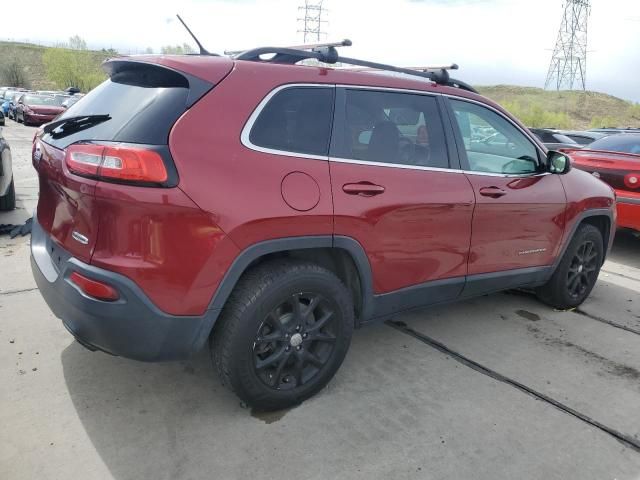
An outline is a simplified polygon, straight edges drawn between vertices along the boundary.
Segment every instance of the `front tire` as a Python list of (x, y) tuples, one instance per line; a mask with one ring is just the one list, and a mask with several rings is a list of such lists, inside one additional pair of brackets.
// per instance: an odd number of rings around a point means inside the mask
[(591, 292), (597, 280), (604, 257), (603, 237), (599, 229), (589, 224), (583, 224), (577, 230), (562, 259), (551, 278), (546, 284), (536, 290), (538, 298), (549, 305), (559, 309), (570, 309), (581, 305)]
[(264, 411), (280, 409), (296, 405), (320, 391), (329, 381), (341, 365), (349, 346), (354, 323), (354, 309), (351, 295), (341, 280), (330, 271), (315, 264), (299, 261), (279, 260), (264, 264), (245, 274), (229, 298), (215, 327), (210, 343), (212, 358), (223, 383), (238, 395), (249, 406)]

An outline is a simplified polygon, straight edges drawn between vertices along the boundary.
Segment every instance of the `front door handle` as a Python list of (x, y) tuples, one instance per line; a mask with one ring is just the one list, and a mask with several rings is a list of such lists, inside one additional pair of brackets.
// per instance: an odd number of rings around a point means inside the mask
[(479, 190), (480, 195), (493, 198), (499, 198), (507, 194), (507, 192), (498, 187), (493, 186), (491, 187), (484, 187)]
[(366, 181), (355, 183), (350, 183), (343, 185), (343, 191), (350, 195), (357, 195), (367, 197), (373, 196), (381, 194), (385, 192), (385, 187), (371, 183)]

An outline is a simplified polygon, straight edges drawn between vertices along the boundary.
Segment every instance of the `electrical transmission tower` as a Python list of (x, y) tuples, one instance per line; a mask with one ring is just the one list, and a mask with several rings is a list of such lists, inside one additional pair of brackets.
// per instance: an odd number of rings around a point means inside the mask
[(303, 12), (303, 17), (297, 20), (303, 23), (303, 29), (298, 31), (299, 33), (303, 33), (303, 43), (320, 43), (322, 36), (326, 35), (322, 27), (328, 22), (322, 18), (327, 13), (327, 9), (323, 7), (323, 0), (305, 0), (305, 4), (297, 9)]
[(567, 90), (579, 89), (586, 90), (587, 29), (590, 12), (590, 0), (566, 0), (562, 21), (551, 60), (545, 84), (545, 89)]

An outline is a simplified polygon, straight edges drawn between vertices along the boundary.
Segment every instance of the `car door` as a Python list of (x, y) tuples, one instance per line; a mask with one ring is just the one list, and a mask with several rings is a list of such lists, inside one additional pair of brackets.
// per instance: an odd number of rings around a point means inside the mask
[(476, 205), (473, 217), (471, 244), (468, 271), (469, 276), (465, 293), (494, 290), (529, 283), (527, 276), (544, 277), (545, 268), (553, 263), (563, 234), (566, 197), (559, 176), (548, 173), (543, 160), (544, 154), (526, 132), (497, 110), (476, 102), (452, 98), (448, 100), (463, 169), (474, 190)]
[(377, 313), (456, 298), (462, 289), (466, 273), (474, 195), (469, 183), (459, 169), (451, 169), (450, 161), (457, 167), (457, 156), (450, 131), (444, 131), (438, 97), (433, 95), (352, 87), (338, 88), (336, 96), (336, 115), (330, 153), (330, 166), (335, 215), (334, 228), (336, 238), (343, 236), (355, 239), (364, 249), (372, 269), (374, 293), (378, 295), (406, 291), (411, 286), (412, 295), (386, 296), (390, 303), (376, 306)]

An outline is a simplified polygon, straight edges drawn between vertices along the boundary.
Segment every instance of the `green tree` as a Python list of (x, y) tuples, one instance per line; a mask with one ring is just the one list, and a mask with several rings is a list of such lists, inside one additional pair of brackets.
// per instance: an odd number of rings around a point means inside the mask
[(85, 41), (77, 35), (69, 39), (69, 43), (53, 48), (47, 48), (43, 54), (43, 63), (45, 67), (47, 78), (53, 82), (58, 88), (63, 89), (70, 87), (76, 87), (85, 92), (95, 87), (106, 78), (100, 67), (100, 60), (91, 52), (87, 49)]
[(183, 43), (182, 45), (169, 45), (161, 47), (161, 53), (166, 54), (189, 54), (194, 53), (194, 49), (187, 43)]
[(145, 54), (153, 54), (154, 52), (152, 48), (151, 47), (147, 47), (145, 50)]

